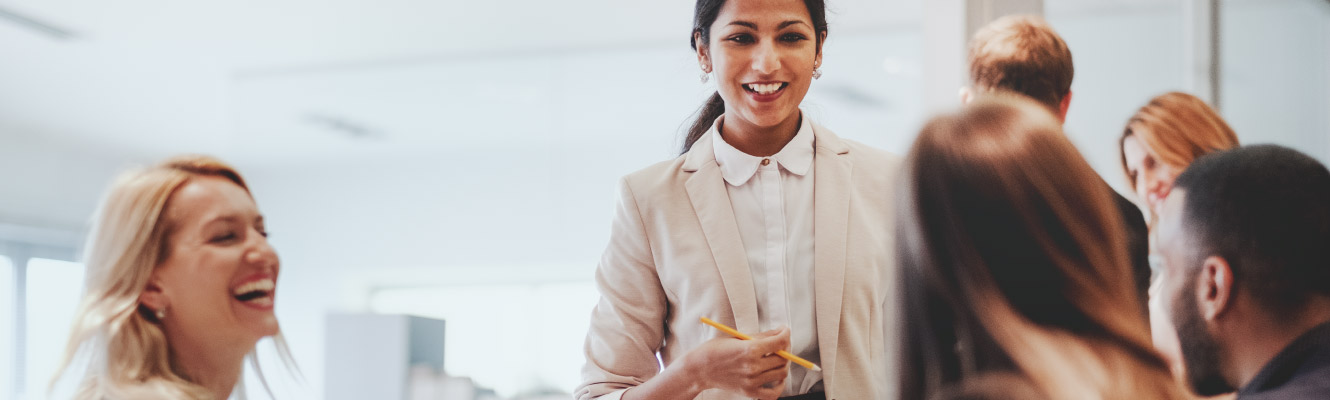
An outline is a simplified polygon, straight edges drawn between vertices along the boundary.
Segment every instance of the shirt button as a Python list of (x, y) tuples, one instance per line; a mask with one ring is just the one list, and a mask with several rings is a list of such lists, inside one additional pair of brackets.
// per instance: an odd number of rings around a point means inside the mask
[(770, 161), (770, 159), (768, 158), (764, 158), (763, 160), (762, 158), (761, 165), (764, 166), (769, 165)]

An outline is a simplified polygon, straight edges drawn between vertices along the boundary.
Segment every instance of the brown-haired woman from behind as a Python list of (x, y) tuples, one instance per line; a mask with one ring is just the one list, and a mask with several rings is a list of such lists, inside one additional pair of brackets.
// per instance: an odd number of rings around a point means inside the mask
[(1151, 345), (1148, 326), (1139, 305), (1123, 304), (1124, 299), (1135, 299), (1120, 219), (1107, 188), (1062, 133), (1058, 121), (1046, 108), (1016, 95), (998, 95), (974, 101), (960, 112), (935, 118), (924, 127), (906, 160), (898, 214), (897, 250), (902, 262), (896, 278), (897, 312), (887, 336), (895, 336), (899, 393), (901, 399), (925, 399), (948, 394), (998, 374), (1017, 388), (1028, 386), (1045, 398), (1158, 399), (1187, 398)]

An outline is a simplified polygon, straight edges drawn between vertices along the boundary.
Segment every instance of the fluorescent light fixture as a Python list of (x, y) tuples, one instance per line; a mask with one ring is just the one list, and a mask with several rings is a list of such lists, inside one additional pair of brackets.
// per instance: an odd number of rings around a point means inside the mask
[(6, 20), (21, 28), (25, 28), (40, 34), (60, 40), (68, 40), (76, 37), (71, 31), (18, 13), (0, 6), (0, 20)]

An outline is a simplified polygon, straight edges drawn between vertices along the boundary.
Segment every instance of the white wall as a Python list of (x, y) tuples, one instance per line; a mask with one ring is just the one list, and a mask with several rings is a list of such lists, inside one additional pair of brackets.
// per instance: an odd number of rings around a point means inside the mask
[(1125, 189), (1125, 179), (1119, 165), (1117, 141), (1128, 118), (1151, 97), (1171, 90), (1184, 90), (1184, 50), (1181, 7), (1176, 5), (1137, 11), (1109, 11), (1091, 14), (1066, 14), (1059, 9), (1056, 2), (1051, 2), (1047, 10), (1047, 19), (1068, 44), (1073, 56), (1075, 71), (1072, 88), (1072, 99), (1064, 129), (1083, 155), (1108, 183), (1130, 197)]
[[(85, 228), (99, 200), (112, 179), (119, 171), (139, 164), (139, 158), (132, 153), (124, 151), (100, 151), (77, 144), (52, 142), (14, 127), (0, 125), (0, 223), (12, 224), (77, 232)], [(78, 243), (63, 243), (70, 246)]]
[(1330, 50), (1330, 40), (1326, 33), (1330, 28), (1330, 2), (1319, 0), (1284, 0), (1264, 2), (1235, 2), (1224, 7), (1221, 57), (1223, 61), (1221, 111), (1244, 144), (1275, 143), (1295, 148), (1326, 162), (1330, 161), (1330, 110)]

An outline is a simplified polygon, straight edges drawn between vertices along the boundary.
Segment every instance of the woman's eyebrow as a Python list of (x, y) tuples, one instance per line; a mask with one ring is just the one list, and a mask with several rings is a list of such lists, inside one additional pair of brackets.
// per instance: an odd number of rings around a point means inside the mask
[[(728, 25), (737, 25), (747, 27), (751, 29), (758, 29), (757, 24), (749, 21), (737, 20), (729, 23)], [(797, 24), (803, 24), (807, 25), (806, 21), (798, 20), (788, 20), (778, 24), (777, 29), (783, 29), (789, 26)]]

